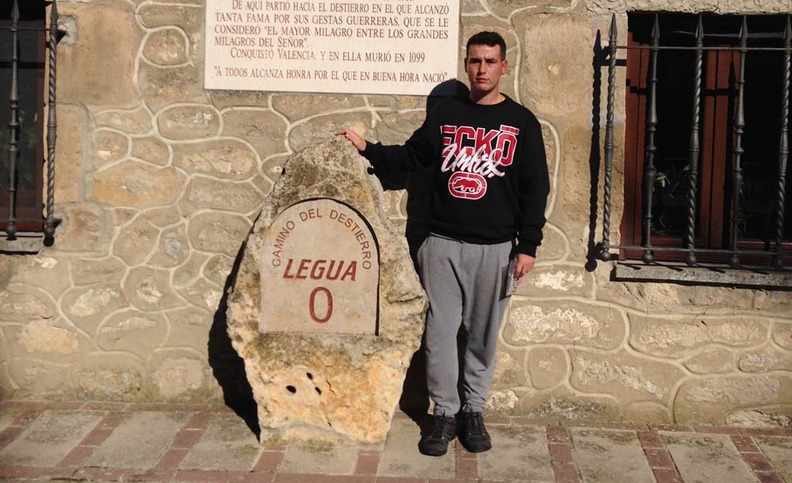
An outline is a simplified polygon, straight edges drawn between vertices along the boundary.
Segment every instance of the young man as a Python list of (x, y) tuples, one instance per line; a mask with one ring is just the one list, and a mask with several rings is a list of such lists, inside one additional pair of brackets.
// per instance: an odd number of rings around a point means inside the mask
[[(431, 109), (422, 125), (404, 145), (385, 146), (369, 143), (353, 131), (346, 129), (340, 132), (370, 161), (376, 174), (384, 175), (396, 171), (434, 165), (434, 176), (430, 217), (430, 235), (417, 251), (419, 274), (430, 303), (424, 335), (428, 391), (434, 405), (433, 427), (421, 437), (419, 449), (423, 454), (438, 456), (446, 454), (449, 442), (457, 436), (469, 452), (481, 452), (491, 449), (491, 440), (485, 428), (482, 415), (494, 372), (499, 328), (510, 299), (504, 295), (505, 268), (514, 257), (514, 278), (519, 280), (532, 269), (545, 222), (544, 212), (549, 191), (548, 172), (540, 125), (534, 114), (501, 92), (499, 82), (508, 69), (505, 40), (495, 32), (481, 32), (469, 38), (464, 62), (470, 85), (469, 97), (442, 99)], [(457, 335), (461, 325), (467, 334), (467, 346), (462, 349), (462, 398), (457, 388), (460, 374)]]

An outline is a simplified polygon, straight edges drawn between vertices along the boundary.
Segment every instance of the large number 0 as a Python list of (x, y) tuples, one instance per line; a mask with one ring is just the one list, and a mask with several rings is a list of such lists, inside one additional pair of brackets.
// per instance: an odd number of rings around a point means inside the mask
[[(309, 305), (310, 315), (313, 320), (318, 323), (325, 323), (331, 318), (333, 310), (333, 299), (329, 290), (324, 287), (318, 287), (312, 291), (310, 295)], [(315, 304), (316, 298), (318, 293), (324, 293), (325, 295), (327, 308), (324, 317), (317, 316)]]

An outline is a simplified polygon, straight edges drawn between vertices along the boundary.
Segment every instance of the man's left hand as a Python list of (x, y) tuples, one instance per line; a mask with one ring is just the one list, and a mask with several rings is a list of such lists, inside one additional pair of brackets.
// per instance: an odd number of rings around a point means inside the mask
[(514, 275), (515, 280), (518, 281), (523, 282), (522, 278), (530, 271), (531, 271), (536, 261), (536, 258), (526, 254), (518, 253), (516, 256), (516, 261)]

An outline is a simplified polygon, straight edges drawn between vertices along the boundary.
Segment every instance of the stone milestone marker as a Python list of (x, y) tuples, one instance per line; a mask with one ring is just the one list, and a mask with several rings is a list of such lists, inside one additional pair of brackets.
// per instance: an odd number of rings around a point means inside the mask
[(405, 374), (412, 356), (419, 346), (427, 302), (410, 259), (405, 237), (396, 231), (382, 211), (382, 190), (377, 179), (367, 173), (368, 164), (346, 140), (336, 139), (297, 152), (288, 160), (246, 242), (240, 266), (228, 299), (228, 330), (234, 348), (245, 361), (246, 374), (256, 400), (262, 442), (318, 441), (375, 443), (384, 441), (399, 399)]

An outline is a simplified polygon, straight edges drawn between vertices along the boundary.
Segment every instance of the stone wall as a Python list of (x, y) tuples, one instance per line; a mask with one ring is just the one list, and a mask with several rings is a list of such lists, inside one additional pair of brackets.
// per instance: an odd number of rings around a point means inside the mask
[[(223, 397), (218, 368), (234, 367), (223, 325), (225, 283), (242, 243), (289, 154), (331, 138), (338, 127), (351, 126), (372, 139), (401, 143), (423, 119), (424, 98), (380, 95), (317, 95), (271, 92), (204, 91), (203, 86), (203, 2), (199, 0), (58, 1), (65, 36), (59, 46), (56, 214), (63, 219), (52, 246), (31, 254), (0, 254), (0, 397), (19, 399), (84, 399), (138, 401), (220, 401)], [(662, 1), (632, 0), (462, 0), (462, 39), (481, 29), (496, 29), (507, 38), (510, 72), (503, 78), (505, 92), (531, 108), (542, 121), (553, 183), (545, 239), (531, 283), (515, 296), (504, 329), (491, 405), (494, 413), (622, 420), (788, 423), (792, 404), (792, 296), (787, 292), (661, 283), (613, 282), (610, 264), (590, 265), (587, 257), (593, 236), (590, 220), (590, 158), (593, 129), (593, 81), (592, 53), (598, 32), (605, 38), (611, 16), (616, 14), (621, 32), (626, 32), (626, 11), (640, 10), (712, 11), (722, 13), (775, 13), (792, 11), (791, 0)], [(384, 200), (389, 217), (405, 226), (407, 204), (404, 192), (390, 191)]]

